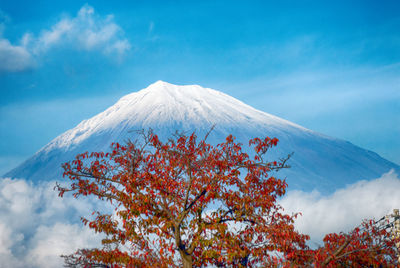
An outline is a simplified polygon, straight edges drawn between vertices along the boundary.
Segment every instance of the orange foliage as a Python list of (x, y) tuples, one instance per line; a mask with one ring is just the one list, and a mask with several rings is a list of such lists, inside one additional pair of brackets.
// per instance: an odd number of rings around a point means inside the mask
[[(317, 250), (310, 249), (305, 243), (309, 237), (295, 231), (293, 224), (297, 215), (284, 215), (276, 199), (285, 194), (286, 182), (268, 174), (285, 167), (288, 158), (267, 163), (264, 158), (268, 150), (277, 144), (278, 140), (267, 138), (250, 140), (249, 144), (254, 150), (254, 156), (250, 157), (231, 135), (224, 142), (216, 146), (206, 143), (206, 138), (198, 142), (196, 135), (177, 135), (165, 142), (160, 141), (156, 134), (143, 132), (141, 142), (129, 142), (125, 145), (113, 144), (111, 153), (86, 153), (78, 155), (75, 160), (64, 164), (64, 176), (70, 178), (71, 184), (67, 187), (57, 186), (61, 197), (66, 192), (72, 192), (75, 197), (90, 195), (115, 205), (115, 215), (98, 213), (91, 219), (82, 218), (82, 222), (92, 229), (107, 236), (101, 249), (81, 250), (68, 258), (82, 264), (103, 264), (112, 267), (194, 267), (211, 265), (222, 266), (277, 266), (299, 267), (308, 265), (336, 267), (340, 263), (352, 266), (394, 262), (382, 256), (393, 254), (393, 244), (386, 244), (385, 250), (377, 238), (384, 236), (382, 232), (375, 231), (366, 222), (367, 234), (357, 230), (350, 235), (330, 235), (325, 238), (325, 245)], [(338, 248), (347, 243), (346, 247), (337, 254)]]

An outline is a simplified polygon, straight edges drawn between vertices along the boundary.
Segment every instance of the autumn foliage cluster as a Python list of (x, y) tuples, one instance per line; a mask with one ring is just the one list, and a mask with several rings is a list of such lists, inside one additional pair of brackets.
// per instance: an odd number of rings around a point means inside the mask
[(309, 237), (297, 232), (294, 227), (295, 215), (286, 215), (277, 203), (277, 199), (285, 194), (287, 185), (285, 181), (269, 175), (274, 172), (286, 167), (287, 158), (271, 162), (265, 161), (265, 155), (270, 148), (277, 145), (278, 139), (256, 138), (248, 142), (254, 152), (251, 157), (231, 135), (223, 143), (213, 146), (206, 142), (207, 136), (199, 142), (195, 134), (188, 136), (177, 134), (164, 143), (153, 132), (143, 133), (140, 140), (122, 145), (113, 143), (111, 153), (82, 153), (74, 160), (63, 165), (65, 175), (71, 182), (66, 186), (56, 185), (61, 197), (68, 191), (75, 196), (94, 196), (115, 206), (115, 211), (109, 214), (94, 212), (91, 218), (82, 218), (83, 223), (95, 231), (105, 235), (101, 247), (94, 249), (79, 249), (74, 255), (64, 256), (67, 266), (82, 267), (203, 267), (210, 265), (220, 267), (336, 267), (397, 266), (395, 241), (390, 238), (387, 228), (380, 228), (373, 221), (365, 222), (350, 233), (330, 234), (325, 237), (323, 246), (317, 249), (310, 249), (306, 243)]

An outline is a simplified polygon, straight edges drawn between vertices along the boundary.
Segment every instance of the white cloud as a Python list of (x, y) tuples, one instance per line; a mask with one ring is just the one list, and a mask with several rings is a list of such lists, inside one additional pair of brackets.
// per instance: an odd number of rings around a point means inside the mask
[(119, 40), (114, 43), (106, 48), (104, 52), (107, 54), (112, 54), (116, 53), (118, 55), (123, 55), (125, 52), (126, 51), (130, 49), (130, 43), (126, 40)]
[(280, 201), (281, 205), (285, 208), (285, 212), (301, 212), (302, 216), (297, 219), (296, 224), (297, 229), (303, 233), (311, 235), (312, 241), (319, 243), (325, 234), (334, 232), (349, 231), (361, 223), (362, 219), (378, 219), (392, 212), (393, 208), (400, 208), (400, 180), (398, 176), (394, 171), (390, 171), (379, 178), (371, 181), (360, 181), (343, 189), (338, 190), (330, 196), (323, 196), (317, 192), (308, 193), (300, 191), (291, 191)]
[(73, 253), (84, 245), (88, 245), (98, 246), (100, 242), (98, 238), (94, 236), (92, 232), (87, 228), (82, 228), (80, 225), (56, 222), (53, 226), (39, 226), (35, 234), (32, 239), (31, 249), (26, 257), (29, 262), (37, 267), (60, 267), (62, 263), (62, 260), (59, 256)]
[(7, 39), (3, 38), (4, 24), (0, 24), (0, 72), (16, 72), (28, 69), (34, 67), (34, 59), (39, 57), (48, 51), (55, 47), (76, 49), (86, 51), (97, 51), (107, 55), (116, 56), (120, 59), (131, 47), (130, 42), (124, 37), (124, 33), (120, 26), (114, 22), (114, 15), (101, 16), (95, 13), (94, 8), (88, 5), (84, 5), (78, 12), (75, 17), (65, 17), (61, 19), (48, 29), (44, 30), (36, 37), (30, 33), (25, 33), (21, 39), (18, 45), (14, 45)]
[(130, 44), (128, 40), (124, 38), (124, 34), (120, 26), (115, 23), (113, 15), (109, 15), (104, 17), (97, 15), (92, 7), (88, 5), (84, 5), (78, 12), (76, 17), (70, 18), (64, 18), (51, 27), (51, 29), (42, 31), (42, 32), (34, 45), (34, 51), (38, 52), (45, 51), (55, 46), (61, 46), (66, 44), (71, 45), (79, 49), (90, 51), (91, 50), (97, 50), (107, 54), (113, 53), (120, 56), (130, 49)]
[(24, 46), (11, 44), (7, 39), (0, 38), (0, 72), (16, 72), (25, 70), (33, 67), (33, 60), (32, 56), (28, 50)]
[(51, 30), (47, 30), (42, 32), (41, 36), (38, 41), (40, 43), (36, 45), (36, 50), (46, 50), (58, 43), (59, 43), (63, 36), (67, 34), (72, 28), (70, 21), (62, 20), (53, 26)]
[[(100, 236), (82, 225), (78, 220), (80, 216), (87, 216), (96, 208), (104, 208), (104, 203), (94, 202), (87, 199), (75, 199), (70, 195), (66, 194), (63, 198), (59, 198), (53, 188), (56, 182), (47, 182), (39, 185), (35, 185), (22, 179), (11, 179), (5, 178), (0, 180), (0, 258), (4, 267), (62, 267), (63, 261), (59, 256), (63, 254), (70, 254), (79, 248), (100, 246)], [(365, 218), (379, 218), (391, 212), (393, 208), (400, 208), (400, 195), (398, 191), (400, 187), (400, 180), (397, 174), (392, 171), (373, 181), (361, 181), (338, 191), (326, 197), (316, 192), (309, 193), (298, 191), (290, 191), (280, 202), (286, 213), (299, 212), (304, 213), (296, 220), (296, 226), (300, 231), (311, 235), (313, 241), (319, 243), (324, 235), (331, 232), (348, 231), (356, 226)]]
[(63, 261), (59, 255), (72, 253), (78, 248), (98, 246), (101, 238), (79, 222), (79, 216), (89, 215), (96, 205), (88, 200), (77, 200), (70, 196), (59, 198), (57, 194), (53, 189), (56, 182), (49, 182), (39, 185), (33, 185), (23, 179), (0, 179), (0, 258), (4, 267), (62, 267)]

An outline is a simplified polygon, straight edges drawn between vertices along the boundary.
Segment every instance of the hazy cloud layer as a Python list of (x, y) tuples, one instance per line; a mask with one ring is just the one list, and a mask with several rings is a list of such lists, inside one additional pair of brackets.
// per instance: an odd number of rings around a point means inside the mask
[[(94, 8), (86, 4), (80, 9), (75, 17), (65, 17), (61, 19), (48, 29), (43, 29), (37, 37), (30, 33), (25, 33), (18, 44), (13, 44), (7, 39), (3, 37), (3, 30), (0, 31), (0, 72), (16, 72), (25, 70), (34, 66), (34, 59), (41, 56), (54, 47), (67, 48), (65, 47), (86, 51), (98, 51), (106, 55), (111, 55), (119, 58), (127, 52), (131, 47), (129, 41), (124, 37), (124, 33), (120, 26), (114, 22), (114, 15), (101, 16), (95, 13)], [(4, 23), (0, 26), (4, 29)]]
[[(88, 215), (98, 205), (86, 199), (77, 200), (66, 194), (65, 198), (59, 198), (53, 188), (56, 182), (48, 182), (44, 184), (34, 185), (24, 180), (4, 178), (0, 180), (0, 258), (7, 267), (62, 267), (62, 260), (58, 255), (73, 253), (77, 248), (99, 246), (100, 242), (99, 236), (93, 233), (78, 222), (79, 216)], [(365, 218), (379, 218), (391, 212), (393, 208), (400, 208), (400, 195), (398, 191), (400, 187), (400, 179), (394, 172), (390, 172), (375, 180), (359, 182), (337, 191), (329, 196), (321, 196), (318, 192), (307, 193), (299, 191), (291, 191), (281, 200), (281, 204), (286, 208), (286, 212), (303, 212), (302, 216), (297, 220), (296, 225), (300, 231), (311, 235), (313, 242), (319, 243), (324, 234), (332, 232), (347, 231), (358, 225)]]
[[(0, 132), (0, 140), (6, 140), (6, 143), (0, 143), (0, 177), (7, 172), (19, 165), (55, 137), (79, 124), (82, 119), (89, 118), (98, 113), (103, 111), (118, 100), (121, 96), (117, 95), (108, 95), (85, 98), (77, 98), (64, 100), (60, 99), (48, 101), (6, 105), (0, 107), (0, 129), (5, 130)], [(23, 127), (29, 128), (29, 132), (31, 136), (27, 142), (26, 132), (19, 129)], [(9, 154), (14, 151), (14, 155)], [(46, 128), (45, 132), (42, 130)]]
[(362, 219), (378, 219), (385, 215), (391, 213), (394, 208), (400, 208), (400, 180), (398, 176), (395, 172), (391, 171), (372, 181), (360, 181), (345, 188), (338, 190), (330, 196), (323, 196), (317, 192), (308, 193), (300, 191), (291, 191), (280, 202), (286, 210), (286, 212), (300, 212), (303, 214), (296, 220), (296, 227), (302, 232), (311, 235), (313, 241), (319, 244), (325, 234), (334, 232), (349, 231), (361, 223)]

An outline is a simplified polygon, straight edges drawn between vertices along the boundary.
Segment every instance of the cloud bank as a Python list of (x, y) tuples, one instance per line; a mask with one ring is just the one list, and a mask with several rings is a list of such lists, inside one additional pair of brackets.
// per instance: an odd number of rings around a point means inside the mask
[(303, 214), (297, 220), (295, 226), (301, 232), (311, 235), (311, 241), (320, 245), (324, 235), (332, 232), (349, 231), (360, 224), (363, 219), (378, 219), (386, 215), (392, 213), (393, 208), (400, 208), (400, 180), (398, 175), (393, 171), (383, 174), (380, 178), (370, 181), (360, 181), (336, 192), (328, 196), (323, 196), (317, 192), (308, 193), (300, 191), (290, 191), (280, 202), (287, 213), (296, 212), (300, 212)]
[[(88, 199), (81, 199), (77, 200), (67, 194), (63, 198), (59, 198), (53, 188), (56, 182), (47, 182), (43, 184), (35, 185), (21, 179), (0, 179), (0, 259), (6, 267), (41, 267), (60, 267), (64, 264), (59, 255), (72, 253), (79, 248), (100, 246), (100, 237), (84, 226), (78, 220), (80, 216), (89, 216), (90, 212), (100, 207), (104, 208), (104, 203), (93, 202)], [(287, 213), (294, 212), (300, 212), (304, 213), (296, 220), (296, 227), (302, 232), (311, 235), (312, 245), (321, 244), (321, 240), (324, 235), (331, 232), (348, 231), (356, 226), (365, 218), (379, 218), (391, 212), (393, 208), (400, 208), (400, 180), (397, 174), (392, 171), (372, 181), (362, 181), (339, 190), (329, 196), (323, 196), (316, 192), (309, 193), (298, 191), (290, 191), (280, 202), (284, 206)]]
[(86, 4), (80, 9), (75, 17), (65, 17), (61, 19), (48, 29), (43, 29), (37, 37), (30, 33), (25, 33), (18, 44), (13, 44), (7, 39), (3, 37), (2, 31), (0, 31), (0, 72), (14, 72), (23, 71), (34, 67), (35, 63), (34, 59), (39, 57), (54, 48), (71, 48), (84, 51), (98, 51), (105, 55), (121, 58), (131, 47), (129, 41), (124, 37), (124, 33), (121, 27), (115, 23), (113, 15), (101, 16), (95, 13), (94, 8)]
[(78, 222), (80, 216), (89, 215), (95, 205), (87, 200), (76, 200), (68, 195), (61, 199), (53, 189), (55, 182), (50, 182), (36, 186), (23, 179), (0, 179), (0, 259), (5, 267), (62, 267), (64, 261), (58, 256), (73, 253), (77, 248), (98, 246), (101, 238)]

